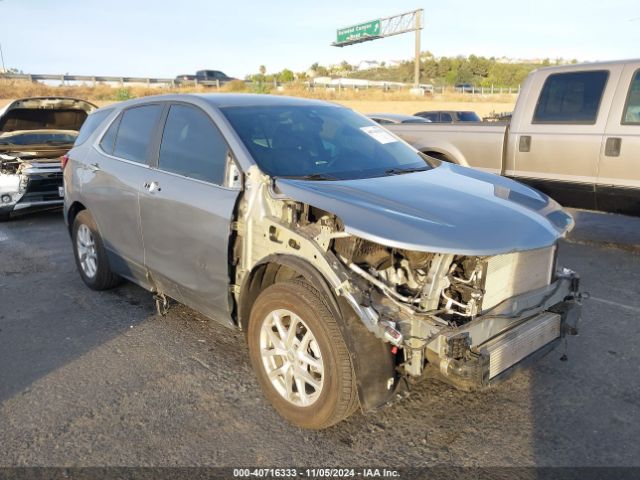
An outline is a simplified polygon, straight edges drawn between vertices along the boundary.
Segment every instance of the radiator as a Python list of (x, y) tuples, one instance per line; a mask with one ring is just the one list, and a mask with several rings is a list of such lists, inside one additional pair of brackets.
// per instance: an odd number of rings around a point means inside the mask
[(489, 379), (499, 374), (560, 336), (561, 316), (550, 312), (546, 312), (539, 316), (520, 325), (495, 338), (479, 346), (479, 350), (489, 354)]
[(495, 256), (488, 258), (484, 286), (485, 291), (482, 302), (482, 312), (489, 310), (508, 298), (549, 285), (551, 281), (555, 267), (555, 254), (556, 246), (546, 248)]

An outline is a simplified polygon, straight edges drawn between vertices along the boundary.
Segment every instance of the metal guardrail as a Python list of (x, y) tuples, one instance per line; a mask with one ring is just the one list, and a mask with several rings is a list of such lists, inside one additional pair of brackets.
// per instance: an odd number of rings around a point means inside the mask
[(225, 82), (206, 80), (187, 80), (175, 78), (128, 77), (106, 76), (55, 74), (4, 74), (0, 73), (0, 79), (35, 81), (58, 81), (65, 82), (70, 81), (98, 83), (101, 82), (108, 82), (124, 84), (126, 83), (155, 84), (164, 84), (172, 86), (184, 84), (192, 84), (218, 87)]
[[(0, 79), (34, 81), (86, 82), (95, 84), (102, 82), (118, 83), (122, 85), (130, 83), (153, 85), (165, 85), (173, 87), (181, 85), (200, 85), (220, 88), (225, 82), (218, 80), (188, 80), (176, 78), (128, 77), (56, 74), (6, 74), (0, 73)], [(356, 89), (381, 88), (387, 90), (409, 87), (413, 85), (399, 82), (373, 81), (346, 78), (342, 79), (332, 79), (325, 82), (306, 81), (307, 88), (313, 89), (317, 88)], [(469, 95), (506, 94), (519, 94), (521, 87), (482, 87), (470, 86), (466, 87), (444, 86), (433, 86), (429, 85), (426, 89), (428, 93), (443, 93), (448, 92)], [(274, 87), (284, 85), (280, 82), (274, 82)], [(253, 82), (245, 80), (245, 84)]]

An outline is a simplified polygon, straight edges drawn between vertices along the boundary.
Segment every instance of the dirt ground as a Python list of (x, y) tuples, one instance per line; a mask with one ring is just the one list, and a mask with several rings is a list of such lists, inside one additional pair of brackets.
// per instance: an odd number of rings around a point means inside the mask
[(157, 316), (151, 294), (129, 283), (107, 292), (93, 292), (85, 287), (75, 269), (69, 238), (59, 211), (18, 218), (0, 225), (0, 466), (83, 466), (106, 465), (158, 466), (366, 466), (411, 467), (440, 465), (477, 466), (640, 466), (640, 351), (637, 340), (640, 336), (640, 258), (631, 244), (626, 250), (601, 246), (591, 238), (609, 232), (608, 240), (638, 238), (640, 223), (622, 217), (579, 213), (576, 237), (561, 245), (560, 262), (578, 271), (591, 298), (585, 305), (579, 336), (567, 339), (568, 361), (561, 361), (562, 347), (501, 384), (482, 393), (465, 393), (429, 380), (415, 387), (408, 398), (366, 416), (360, 413), (325, 431), (303, 431), (284, 422), (264, 399), (250, 366), (243, 335), (176, 304), (166, 317)]

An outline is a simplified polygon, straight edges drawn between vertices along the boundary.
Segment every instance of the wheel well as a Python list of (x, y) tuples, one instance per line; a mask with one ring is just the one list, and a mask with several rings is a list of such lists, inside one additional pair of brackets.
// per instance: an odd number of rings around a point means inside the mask
[(332, 291), (324, 277), (311, 265), (305, 260), (283, 255), (272, 255), (261, 262), (248, 274), (243, 283), (239, 300), (237, 322), (242, 329), (246, 331), (254, 302), (260, 293), (269, 286), (287, 280), (297, 278), (304, 278), (316, 288), (326, 295), (332, 307), (336, 312), (340, 312), (340, 308)]
[(440, 160), (452, 163), (457, 163), (446, 154), (441, 152), (429, 150), (428, 150), (421, 152), (424, 153), (424, 154)]
[(79, 212), (87, 208), (81, 203), (76, 201), (70, 207), (67, 212), (68, 226), (69, 231), (71, 232), (75, 218)]

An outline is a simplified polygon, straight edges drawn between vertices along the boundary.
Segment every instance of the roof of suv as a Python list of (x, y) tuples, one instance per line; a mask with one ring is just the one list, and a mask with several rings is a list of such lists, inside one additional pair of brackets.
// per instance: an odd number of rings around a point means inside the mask
[(219, 108), (236, 106), (240, 107), (253, 106), (332, 106), (339, 107), (339, 105), (330, 102), (287, 96), (259, 94), (239, 94), (214, 93), (210, 94), (178, 94), (158, 95), (148, 96), (130, 100), (116, 105), (119, 107), (127, 106), (155, 101), (177, 101), (184, 100), (189, 98), (203, 100), (215, 107)]

